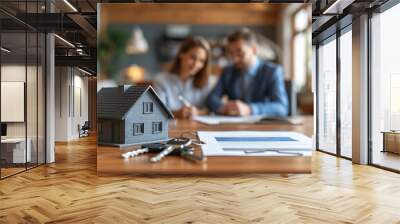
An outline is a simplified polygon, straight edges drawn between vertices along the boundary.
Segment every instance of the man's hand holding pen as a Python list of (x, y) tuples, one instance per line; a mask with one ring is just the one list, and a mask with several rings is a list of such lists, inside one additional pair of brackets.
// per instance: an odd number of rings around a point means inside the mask
[(222, 108), (218, 111), (220, 115), (221, 114), (231, 116), (247, 116), (251, 115), (251, 109), (249, 105), (239, 100), (235, 100), (233, 101), (228, 101), (224, 106), (220, 107)]

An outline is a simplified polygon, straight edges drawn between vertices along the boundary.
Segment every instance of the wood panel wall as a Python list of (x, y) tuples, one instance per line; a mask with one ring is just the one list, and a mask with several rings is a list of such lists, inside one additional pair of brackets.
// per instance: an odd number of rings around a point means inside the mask
[(117, 4), (103, 3), (100, 7), (100, 27), (104, 27), (111, 23), (145, 24), (146, 23), (173, 24), (192, 24), (215, 25), (221, 24), (228, 25), (276, 25), (280, 19), (280, 12), (288, 5), (284, 4), (247, 3), (221, 3), (217, 4), (207, 3), (181, 3), (177, 4), (171, 3), (139, 3), (131, 4), (123, 3)]

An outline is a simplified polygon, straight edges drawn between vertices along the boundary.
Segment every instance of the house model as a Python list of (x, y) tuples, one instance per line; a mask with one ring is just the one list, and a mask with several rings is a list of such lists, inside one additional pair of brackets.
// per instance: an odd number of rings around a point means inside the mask
[(97, 95), (97, 108), (98, 130), (98, 143), (102, 145), (125, 146), (168, 140), (168, 121), (174, 118), (173, 115), (167, 107), (161, 100), (155, 91), (151, 86), (135, 86), (125, 85), (120, 87), (102, 88)]

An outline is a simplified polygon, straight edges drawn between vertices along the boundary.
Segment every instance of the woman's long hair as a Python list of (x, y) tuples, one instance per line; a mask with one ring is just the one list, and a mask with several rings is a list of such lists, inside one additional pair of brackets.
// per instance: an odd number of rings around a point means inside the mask
[(206, 59), (203, 66), (194, 76), (193, 86), (196, 88), (201, 88), (207, 85), (210, 71), (209, 65), (210, 63), (210, 47), (207, 41), (203, 37), (197, 36), (193, 36), (195, 37), (190, 37), (184, 40), (184, 41), (180, 47), (178, 52), (172, 64), (170, 71), (173, 74), (179, 75), (180, 74), (181, 64), (180, 55), (184, 53), (186, 53), (192, 49), (198, 47), (204, 49), (206, 52)]

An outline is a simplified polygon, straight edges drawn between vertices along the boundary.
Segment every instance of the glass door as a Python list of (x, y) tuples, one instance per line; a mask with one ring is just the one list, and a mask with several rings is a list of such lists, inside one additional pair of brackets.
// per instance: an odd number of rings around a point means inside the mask
[(400, 72), (400, 65), (399, 60), (400, 44), (399, 46), (400, 33), (397, 28), (400, 20), (400, 3), (381, 13), (375, 14), (371, 19), (371, 95), (370, 102), (371, 106), (370, 115), (370, 135), (372, 143), (370, 158), (372, 164), (383, 167), (395, 170), (400, 171)]
[(340, 155), (348, 158), (352, 158), (352, 34), (351, 25), (342, 31), (340, 38)]
[[(0, 12), (0, 83), (0, 103), (1, 138), (0, 151), (0, 179), (4, 178), (18, 173), (45, 163), (45, 65), (46, 55), (45, 48), (46, 40), (44, 34), (32, 27), (10, 16)], [(39, 13), (40, 6), (39, 1), (31, 2), (19, 2), (18, 6), (21, 12)]]
[(320, 44), (317, 50), (318, 55), (317, 59), (318, 67), (317, 79), (318, 91), (317, 103), (318, 123), (318, 149), (329, 153), (336, 154), (336, 134), (337, 130), (336, 119), (336, 78), (337, 74), (336, 69), (336, 36), (333, 36), (324, 43)]

